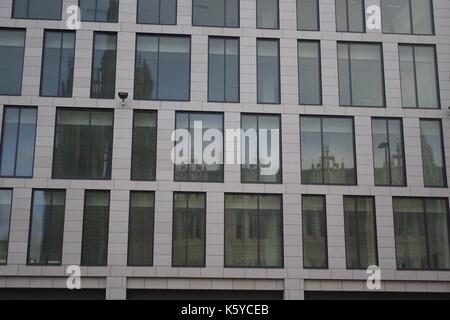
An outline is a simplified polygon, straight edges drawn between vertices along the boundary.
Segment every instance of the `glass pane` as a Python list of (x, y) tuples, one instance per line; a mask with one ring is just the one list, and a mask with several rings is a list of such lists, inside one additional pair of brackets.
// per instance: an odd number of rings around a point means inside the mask
[(8, 250), (9, 235), (11, 214), (12, 190), (1, 189), (0, 192), (0, 264), (6, 264), (7, 260)]
[(137, 18), (137, 22), (140, 23), (160, 24), (160, 0), (138, 0)]
[(62, 9), (62, 0), (29, 0), (28, 17), (26, 18), (37, 19), (54, 19), (58, 20), (61, 19)]
[(257, 0), (257, 28), (268, 28), (275, 29), (279, 28), (278, 15), (279, 17), (278, 10), (278, 0)]
[(410, 0), (381, 0), (383, 32), (388, 33), (411, 33), (410, 6), (409, 7)]
[(413, 108), (417, 107), (416, 92), (416, 84), (413, 47), (405, 45), (399, 45), (400, 72), (401, 80), (402, 104), (403, 108)]
[(321, 118), (305, 117), (300, 118), (301, 138), (301, 157), (302, 179), (302, 184), (322, 184), (323, 180), (322, 146)]
[(117, 22), (118, 20), (119, 2), (118, 0), (96, 0), (97, 2), (97, 10), (96, 21), (103, 22)]
[(347, 0), (348, 2), (348, 30), (346, 31), (353, 32), (364, 32), (365, 28), (364, 29), (365, 19), (365, 10), (363, 7), (363, 0)]
[(134, 96), (135, 99), (146, 100), (157, 99), (158, 81), (158, 58), (159, 38), (156, 36), (151, 36), (137, 35), (137, 48), (135, 66)]
[(239, 65), (239, 39), (226, 39), (225, 58), (225, 102), (239, 102), (239, 86), (240, 82)]
[(327, 231), (325, 208), (325, 198), (321, 196), (302, 196), (302, 205), (303, 217), (302, 221), (303, 235), (303, 268), (326, 268), (328, 264), (327, 249)]
[(439, 108), (439, 102), (438, 95), (439, 95), (437, 83), (436, 65), (435, 56), (435, 51), (434, 47), (428, 46), (414, 46), (415, 52), (416, 74), (421, 76), (416, 76), (417, 84), (417, 88), (418, 106), (422, 108)]
[(448, 228), (448, 204), (446, 200), (425, 200), (427, 219), (427, 229), (430, 265), (429, 269), (449, 269), (450, 267), (449, 231)]
[(224, 12), (225, 10), (225, 27), (239, 27), (239, 1), (241, 0), (225, 0), (225, 4), (226, 6)]
[(430, 35), (434, 33), (432, 0), (419, 0), (421, 1), (414, 0), (412, 3), (412, 12), (413, 34), (425, 34)]
[(3, 74), (0, 78), (0, 95), (21, 95), (24, 54), (25, 31), (19, 30), (0, 29), (0, 74)]
[(424, 185), (427, 187), (446, 187), (446, 171), (444, 163), (444, 156), (442, 137), (441, 121), (432, 120), (421, 120), (420, 123), (421, 138), (422, 158), (423, 163)]
[(389, 143), (387, 131), (387, 120), (383, 119), (373, 119), (372, 122), (373, 153), (374, 159), (374, 163), (375, 185), (390, 185), (389, 155)]
[(344, 32), (349, 31), (348, 28), (348, 23), (347, 0), (336, 0), (336, 30), (339, 32)]
[(71, 97), (72, 95), (73, 82), (74, 66), (74, 55), (75, 37), (75, 33), (69, 32), (71, 33), (63, 33), (63, 39), (61, 55), (60, 73), (59, 80), (59, 96), (66, 97)]
[(395, 186), (402, 186), (406, 185), (405, 170), (405, 160), (403, 152), (404, 151), (403, 140), (402, 125), (401, 120), (388, 120), (389, 132), (389, 151), (390, 155), (391, 177), (391, 184)]
[(116, 49), (117, 35), (110, 33), (95, 33), (94, 40), (94, 48), (91, 83), (91, 97), (94, 98), (113, 99), (115, 98), (116, 54)]
[(241, 174), (242, 182), (247, 182), (249, 183), (254, 182), (258, 182), (259, 175), (258, 162), (258, 116), (254, 115), (242, 115), (241, 120), (241, 125), (243, 132), (241, 138), (241, 147), (242, 157)]
[(157, 133), (157, 116), (156, 112), (150, 111), (151, 112), (135, 110), (134, 115), (133, 140), (132, 163), (131, 172), (132, 180), (155, 180), (156, 176), (156, 155)]
[(299, 30), (319, 30), (319, 19), (318, 0), (297, 0), (297, 26)]
[(307, 105), (321, 105), (321, 82), (320, 51), (320, 46), (318, 42), (299, 41), (298, 48), (299, 83), (299, 96), (300, 104)]
[(350, 71), (349, 48), (349, 44), (338, 43), (338, 66), (339, 88), (339, 95), (340, 105), (347, 106), (351, 105), (351, 98), (350, 75)]
[(81, 20), (84, 21), (96, 21), (96, 0), (80, 0), (79, 2), (81, 13)]
[(19, 124), (20, 108), (11, 108), (5, 107), (3, 115), (3, 130), (1, 156), (2, 154), (1, 165), (1, 176), (14, 176), (15, 174), (16, 157), (17, 145), (17, 136), (19, 128)]
[(209, 41), (209, 55), (208, 59), (209, 63), (209, 69), (208, 81), (209, 79), (208, 89), (209, 101), (225, 101), (225, 63), (226, 65), (225, 56), (225, 45), (226, 39), (212, 38)]
[(226, 0), (217, 0), (213, 1), (207, 0), (193, 0), (192, 4), (193, 6), (193, 25), (202, 26), (214, 26), (221, 27), (225, 26), (225, 6)]
[(258, 55), (257, 60), (258, 99), (258, 103), (280, 103), (280, 89), (279, 58), (279, 44), (277, 40), (257, 40), (257, 51)]
[(31, 177), (33, 173), (34, 152), (35, 148), (36, 123), (37, 119), (37, 110), (33, 108), (21, 108), (20, 126), (19, 131), (17, 148), (16, 169), (15, 175), (23, 177)]
[(176, 24), (177, 3), (177, 1), (175, 0), (159, 0), (160, 2), (160, 24)]
[(281, 196), (275, 196), (265, 195), (263, 196), (259, 196), (258, 228), (259, 246), (259, 267), (264, 267), (268, 268), (272, 267), (281, 267), (283, 264), (282, 229)]
[(279, 116), (258, 116), (259, 120), (258, 119), (259, 151), (259, 182), (268, 183), (281, 183), (281, 154), (280, 141), (281, 137), (280, 118)]

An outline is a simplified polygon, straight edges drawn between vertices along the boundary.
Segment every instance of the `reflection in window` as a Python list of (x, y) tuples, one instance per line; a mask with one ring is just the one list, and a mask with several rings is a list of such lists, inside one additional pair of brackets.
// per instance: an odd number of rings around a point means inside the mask
[(11, 218), (12, 196), (12, 190), (8, 189), (0, 189), (0, 265), (7, 263), (8, 249), (9, 238), (10, 222)]
[(319, 17), (319, 0), (297, 0), (297, 30), (306, 30), (317, 31), (320, 29), (319, 24), (320, 24)]
[(41, 85), (40, 92), (41, 96), (64, 97), (71, 97), (73, 88), (74, 60), (75, 33), (70, 31), (45, 31), (44, 39), (43, 57), (41, 81)]
[(380, 186), (406, 186), (404, 149), (403, 140), (403, 131), (401, 119), (395, 119), (377, 118), (372, 120), (372, 133), (373, 143), (374, 165), (375, 185)]
[(283, 237), (282, 226), (282, 196), (276, 195), (225, 194), (225, 267), (255, 267), (278, 268), (283, 266), (283, 252), (282, 241)]
[(280, 71), (279, 48), (279, 41), (271, 39), (257, 39), (257, 81), (258, 103), (265, 103), (280, 104)]
[(163, 36), (147, 35), (137, 34), (137, 48), (135, 66), (135, 75), (134, 98), (140, 100), (175, 100), (184, 101), (189, 100), (190, 94), (190, 37), (184, 36)]
[(201, 267), (205, 266), (205, 256), (206, 244), (205, 240), (206, 220), (206, 193), (174, 193), (173, 231), (172, 265), (175, 267)]
[(320, 41), (302, 41), (304, 40), (298, 42), (298, 51), (299, 85), (299, 103), (302, 105), (318, 105), (322, 104), (321, 85), (322, 87), (321, 78), (320, 46)]
[(429, 120), (421, 119), (420, 122), (421, 144), (424, 181), (425, 187), (447, 187), (444, 150), (442, 138), (442, 125), (440, 120)]
[(447, 199), (427, 198), (429, 199), (417, 198), (394, 198), (393, 202), (396, 244), (397, 266), (398, 269), (415, 270), (446, 270), (450, 269), (450, 260), (448, 218), (449, 212)]
[(33, 204), (31, 216), (31, 227), (29, 240), (28, 263), (42, 265), (58, 265), (62, 263), (63, 236), (64, 234), (65, 198), (65, 190), (33, 190)]
[(432, 0), (381, 0), (382, 18), (383, 33), (410, 34), (414, 34), (429, 35), (434, 34), (433, 7)]
[(33, 173), (33, 168), (35, 145), (37, 114), (37, 108), (21, 107), (5, 107), (3, 115), (3, 132), (1, 150), (1, 160), (0, 175), (11, 177), (32, 177)]
[(91, 98), (115, 99), (116, 65), (116, 57), (117, 35), (116, 33), (112, 33), (94, 32), (94, 50), (92, 66), (91, 87)]
[(14, 0), (12, 17), (19, 19), (38, 19), (59, 20), (61, 19), (62, 11), (62, 0)]
[(344, 117), (318, 117), (302, 116), (300, 120), (301, 124), (301, 148), (302, 184), (323, 184), (352, 185), (356, 185), (356, 172), (353, 125), (353, 119)]
[(0, 28), (0, 74), (2, 75), (0, 78), (0, 95), (20, 95), (21, 93), (24, 57), (25, 31), (20, 29), (6, 29)]
[(79, 4), (81, 12), (81, 21), (105, 22), (116, 23), (118, 22), (119, 8), (119, 0), (80, 0)]
[(279, 0), (256, 0), (257, 12), (257, 28), (279, 29)]
[(151, 181), (156, 179), (156, 157), (157, 135), (157, 111), (138, 110), (134, 110), (133, 131), (132, 156), (131, 175), (131, 180), (140, 180)]
[(339, 32), (365, 32), (365, 13), (364, 0), (335, 0), (336, 8), (336, 30)]
[(239, 28), (239, 0), (192, 0), (193, 11), (192, 24), (195, 26), (226, 27), (232, 27)]
[(302, 197), (302, 216), (303, 238), (303, 267), (309, 269), (323, 269), (328, 267), (327, 240), (327, 227), (325, 201), (325, 196), (314, 196), (306, 195)]
[(147, 24), (176, 25), (177, 0), (138, 0), (137, 19), (137, 23)]

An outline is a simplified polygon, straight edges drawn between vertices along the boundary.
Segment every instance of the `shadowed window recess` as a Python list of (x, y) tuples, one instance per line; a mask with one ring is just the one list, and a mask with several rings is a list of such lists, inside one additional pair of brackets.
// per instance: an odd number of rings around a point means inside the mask
[(0, 28), (0, 74), (2, 75), (0, 78), (0, 95), (20, 95), (22, 90), (22, 82), (24, 58), (24, 51), (26, 31), (21, 29), (10, 29)]

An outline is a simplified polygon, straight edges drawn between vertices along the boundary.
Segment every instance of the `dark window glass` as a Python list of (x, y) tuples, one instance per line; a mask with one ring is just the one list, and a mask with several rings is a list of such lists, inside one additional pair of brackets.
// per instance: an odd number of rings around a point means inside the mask
[(322, 95), (321, 88), (322, 84), (321, 77), (320, 45), (320, 41), (299, 41), (298, 44), (299, 91), (299, 103), (302, 105), (318, 105), (322, 104)]
[(365, 269), (373, 265), (378, 265), (377, 250), (374, 197), (344, 197), (344, 214), (345, 232), (346, 254), (346, 263), (348, 269)]
[(447, 199), (438, 199), (430, 198), (426, 199), (418, 198), (393, 198), (396, 246), (397, 268), (402, 269), (427, 270), (446, 270), (450, 269), (450, 259), (448, 221), (449, 212)]
[(62, 263), (62, 256), (64, 227), (65, 205), (65, 191), (61, 190), (33, 190), (33, 202), (29, 241), (28, 264), (53, 265), (57, 265)]
[(113, 119), (114, 113), (110, 110), (96, 110), (90, 109), (80, 110), (58, 109), (57, 115), (54, 150), (53, 173), (53, 178), (78, 179), (110, 179), (111, 174), (113, 131)]
[(82, 242), (81, 265), (86, 266), (107, 266), (109, 219), (110, 191), (96, 191), (86, 190), (85, 195), (85, 201), (83, 223), (83, 235)]
[(113, 33), (94, 32), (94, 42), (91, 83), (91, 98), (115, 99), (116, 57), (117, 34)]
[(138, 0), (137, 21), (138, 23), (149, 24), (174, 25), (176, 24), (177, 0)]
[(319, 12), (319, 0), (297, 0), (297, 26), (298, 30), (306, 30), (317, 31), (320, 29)]
[(38, 19), (57, 20), (61, 20), (62, 10), (62, 0), (14, 0), (12, 17), (19, 19)]
[(280, 104), (280, 71), (279, 48), (279, 41), (271, 39), (257, 39), (257, 79), (258, 103), (265, 103)]
[(8, 248), (9, 238), (10, 222), (11, 218), (12, 196), (12, 190), (6, 189), (0, 189), (0, 264), (7, 264)]
[(257, 6), (257, 28), (279, 29), (279, 0), (257, 0), (256, 4)]
[(375, 185), (384, 186), (406, 186), (404, 149), (403, 138), (403, 131), (401, 119), (392, 119), (380, 118), (378, 119), (372, 119), (372, 129), (373, 147), (374, 165)]
[(212, 102), (239, 102), (239, 39), (235, 38), (229, 38), (209, 37), (209, 44), (208, 71), (208, 100)]
[(1, 150), (1, 163), (0, 172), (1, 176), (18, 177), (32, 177), (33, 173), (33, 169), (35, 145), (37, 114), (37, 108), (19, 107), (5, 107), (3, 115), (3, 130)]
[(429, 120), (421, 119), (420, 122), (421, 144), (423, 169), (424, 183), (425, 187), (447, 187), (446, 172), (444, 149), (442, 138), (442, 125), (440, 120)]
[(192, 13), (193, 25), (196, 26), (225, 27), (239, 27), (239, 0), (192, 0), (193, 11)]
[(151, 181), (156, 179), (156, 158), (157, 136), (157, 111), (136, 110), (134, 111), (133, 130), (132, 157), (131, 176), (131, 180), (144, 180)]
[(344, 117), (306, 117), (301, 117), (301, 136), (302, 184), (321, 184), (344, 185), (356, 185), (356, 170), (354, 142), (353, 119)]
[(283, 266), (283, 231), (282, 222), (282, 196), (276, 195), (225, 194), (225, 267), (254, 267), (279, 268)]
[(383, 32), (387, 33), (410, 34), (418, 34), (429, 35), (434, 34), (433, 5), (432, 0), (381, 0), (382, 20)]
[(384, 80), (382, 58), (382, 47), (380, 44), (364, 43), (338, 43), (339, 88), (340, 96), (340, 105), (345, 106), (378, 107), (385, 107)]
[(190, 97), (190, 38), (183, 36), (165, 36), (143, 35), (137, 35), (137, 47), (135, 67), (135, 81), (134, 98), (140, 100), (172, 100), (187, 101)]
[(365, 11), (364, 0), (336, 0), (336, 28), (338, 32), (365, 32)]
[(325, 202), (325, 196), (302, 196), (302, 210), (303, 216), (302, 220), (303, 234), (303, 267), (310, 269), (323, 269), (328, 267), (327, 231), (327, 226)]
[(154, 192), (144, 192), (132, 191), (130, 194), (130, 209), (128, 239), (128, 266), (153, 266), (153, 252), (154, 230)]
[(115, 23), (118, 22), (119, 8), (119, 0), (80, 0), (79, 4), (81, 11), (81, 20), (84, 21), (107, 22)]
[(175, 267), (205, 267), (205, 251), (206, 207), (206, 195), (203, 193), (174, 193), (173, 233), (172, 264)]
[[(175, 164), (175, 181), (222, 182), (224, 178), (223, 163), (223, 114), (209, 113), (200, 113), (176, 112), (176, 129), (186, 129), (190, 134), (191, 143), (185, 144), (186, 142), (180, 139), (176, 143), (176, 149), (178, 144), (181, 149), (187, 149), (191, 152), (188, 161), (181, 164)], [(202, 139), (197, 134), (201, 133), (203, 138), (210, 128), (222, 132), (222, 140), (218, 141), (214, 140)], [(212, 156), (215, 163), (206, 163), (205, 159), (201, 160), (199, 156)], [(210, 144), (218, 147), (215, 154), (208, 152)], [(196, 139), (204, 141), (201, 148), (196, 149)], [(181, 162), (182, 156), (176, 152), (175, 157), (176, 163)], [(201, 125), (202, 129), (200, 130), (195, 128), (196, 124)]]
[(75, 33), (70, 31), (45, 31), (44, 40), (43, 56), (41, 82), (40, 92), (41, 96), (66, 97), (71, 97), (73, 88), (74, 60)]
[(262, 115), (242, 115), (241, 120), (241, 124), (243, 132), (241, 139), (241, 148), (243, 163), (241, 166), (241, 172), (242, 182), (247, 183), (281, 183), (282, 172), (281, 165), (281, 148), (280, 144), (281, 140), (281, 121), (280, 116)]
[(0, 74), (2, 75), (0, 78), (0, 95), (20, 95), (21, 93), (24, 58), (25, 32), (24, 30), (3, 29), (0, 28)]

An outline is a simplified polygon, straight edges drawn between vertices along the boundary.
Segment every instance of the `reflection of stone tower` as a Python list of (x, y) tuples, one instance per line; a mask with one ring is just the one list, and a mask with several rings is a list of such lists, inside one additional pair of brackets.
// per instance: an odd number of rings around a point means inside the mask
[(321, 157), (319, 162), (315, 164), (313, 162), (311, 169), (313, 180), (316, 181), (321, 180), (322, 172), (326, 176), (332, 176), (341, 180), (345, 179), (345, 168), (344, 161), (340, 164), (336, 162), (336, 157), (331, 154), (330, 150), (329, 145), (325, 145), (324, 153)]
[(107, 21), (114, 21), (117, 19), (118, 13), (118, 0), (110, 0), (109, 2), (109, 6), (107, 14)]
[(437, 164), (434, 157), (433, 147), (429, 144), (426, 137), (422, 133), (422, 139), (421, 137), (422, 145), (422, 154), (424, 166), (424, 178), (427, 179), (428, 184), (440, 184), (442, 180), (441, 173), (442, 168), (439, 168)]
[(152, 97), (153, 89), (153, 82), (150, 68), (146, 61), (145, 61), (140, 54), (137, 55), (136, 69), (135, 94), (136, 96), (142, 99), (149, 99)]

